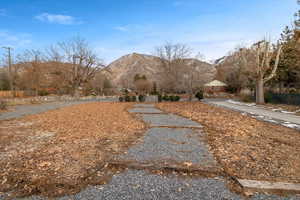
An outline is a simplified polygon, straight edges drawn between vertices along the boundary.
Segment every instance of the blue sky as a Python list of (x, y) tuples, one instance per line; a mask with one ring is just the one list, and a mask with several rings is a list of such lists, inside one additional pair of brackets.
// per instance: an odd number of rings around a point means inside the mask
[[(295, 0), (83, 0), (0, 0), (0, 46), (7, 45), (13, 46), (16, 53), (28, 48), (43, 48), (55, 42), (69, 39), (78, 35), (88, 40), (98, 55), (108, 63), (120, 56), (134, 52), (145, 53), (149, 54), (153, 52), (154, 47), (162, 44), (167, 41), (185, 43), (189, 45), (196, 53), (200, 52), (208, 60), (219, 58), (239, 44), (248, 44), (269, 34), (272, 38), (277, 38), (285, 25), (290, 25), (293, 19), (293, 14), (298, 8)], [(0, 55), (4, 53), (1, 49)]]

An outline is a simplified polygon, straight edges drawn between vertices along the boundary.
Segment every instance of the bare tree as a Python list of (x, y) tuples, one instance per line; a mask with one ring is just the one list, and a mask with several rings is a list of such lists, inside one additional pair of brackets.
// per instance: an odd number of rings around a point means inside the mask
[(134, 82), (135, 88), (136, 91), (142, 94), (148, 93), (150, 91), (151, 87), (151, 83), (148, 81), (146, 76), (144, 75), (142, 75), (136, 74), (134, 78)]
[(63, 42), (59, 42), (58, 44), (51, 47), (47, 50), (48, 59), (51, 61), (54, 61), (62, 63), (66, 63), (70, 64), (70, 69), (65, 70), (64, 73), (67, 73), (67, 76), (64, 76), (69, 80), (68, 81), (71, 86), (73, 92), (71, 93), (75, 96), (79, 96), (79, 88), (85, 83), (93, 79), (96, 73), (100, 68), (104, 66), (103, 61), (99, 59), (96, 55), (91, 49), (87, 41), (79, 37), (77, 37), (67, 41)]
[(255, 60), (252, 53), (251, 54), (250, 49), (249, 49), (242, 45), (238, 45), (236, 48), (225, 57), (224, 57), (220, 63), (218, 63), (217, 79), (226, 82), (228, 86), (227, 88), (229, 92), (235, 93), (239, 93), (243, 88), (253, 88), (252, 83), (251, 85), (253, 77), (251, 76), (252, 72), (256, 66), (255, 64)]
[(41, 51), (35, 50), (26, 50), (24, 53), (17, 56), (17, 62), (16, 66), (18, 66), (18, 68), (22, 68), (22, 75), (19, 81), (19, 87), (21, 87), (33, 90), (35, 94), (35, 96), (38, 96), (38, 93), (42, 86), (42, 82), (45, 82), (46, 78), (45, 79), (45, 75), (42, 70), (43, 64), (43, 56)]
[(190, 57), (191, 53), (191, 49), (187, 46), (183, 44), (173, 44), (169, 42), (167, 42), (167, 43), (161, 46), (156, 48), (154, 54), (160, 58), (162, 70), (163, 87), (160, 88), (164, 88), (168, 91), (170, 91), (174, 92), (180, 78), (181, 73), (180, 73), (185, 66), (184, 59)]
[(186, 69), (183, 76), (184, 80), (183, 85), (183, 87), (185, 90), (189, 95), (189, 101), (191, 101), (194, 95), (194, 91), (197, 87), (198, 90), (200, 86), (205, 84), (205, 80), (201, 79), (201, 72), (199, 71), (199, 67), (201, 67), (200, 59), (203, 57), (198, 56), (201, 54), (198, 54), (195, 59), (188, 59), (185, 61), (185, 65), (184, 65)]
[[(264, 84), (270, 80), (275, 77), (277, 70), (279, 62), (282, 47), (283, 46), (279, 45), (276, 47), (266, 40), (262, 40), (253, 45), (250, 49), (242, 49), (243, 53), (239, 55), (241, 55), (244, 61), (245, 65), (249, 65), (250, 60), (248, 56), (252, 57), (253, 60), (255, 64), (254, 67), (255, 67), (252, 73), (253, 78), (255, 79), (256, 87), (256, 103), (260, 104), (264, 104), (265, 103), (264, 96)], [(275, 61), (276, 62), (272, 63), (272, 60), (275, 56)]]
[(110, 80), (103, 72), (104, 71), (101, 71), (97, 73), (93, 79), (89, 81), (87, 85), (89, 85), (91, 90), (98, 95), (106, 95), (111, 94), (115, 91), (112, 89), (114, 89), (113, 85)]

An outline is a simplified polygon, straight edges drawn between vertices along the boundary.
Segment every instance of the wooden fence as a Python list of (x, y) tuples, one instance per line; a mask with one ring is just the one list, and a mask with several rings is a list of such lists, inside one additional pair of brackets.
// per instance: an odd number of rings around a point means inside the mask
[[(18, 91), (12, 92), (14, 91), (0, 91), (0, 98), (7, 98), (20, 97), (24, 97), (25, 95), (24, 91)], [(16, 93), (15, 94), (15, 95), (12, 94)]]

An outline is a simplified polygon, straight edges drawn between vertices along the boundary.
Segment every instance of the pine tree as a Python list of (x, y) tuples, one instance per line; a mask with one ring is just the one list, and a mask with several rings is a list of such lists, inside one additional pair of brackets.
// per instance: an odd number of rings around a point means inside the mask
[[(296, 39), (298, 42), (298, 48), (300, 48), (299, 45), (300, 47), (300, 8), (299, 10), (295, 15), (295, 19), (296, 17), (295, 22), (295, 35)], [(300, 4), (300, 0), (297, 0), (298, 4), (299, 6)]]
[(300, 50), (297, 46), (297, 42), (296, 35), (295, 31), (288, 27), (286, 27), (282, 33), (279, 42), (280, 45), (282, 45), (282, 52), (280, 60), (278, 67), (278, 72), (276, 78), (277, 79), (272, 82), (279, 82), (280, 90), (284, 87), (290, 88), (291, 87), (295, 87), (299, 88), (300, 86), (299, 84), (300, 80)]

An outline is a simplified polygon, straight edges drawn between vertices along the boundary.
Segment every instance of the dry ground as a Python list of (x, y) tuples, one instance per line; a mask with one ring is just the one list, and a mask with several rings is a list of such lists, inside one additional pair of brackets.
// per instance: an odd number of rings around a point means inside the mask
[(296, 130), (287, 128), (282, 126), (260, 121), (240, 113), (209, 105), (199, 102), (180, 102), (178, 103), (161, 103), (157, 105), (160, 109), (168, 112), (175, 113), (201, 123), (205, 128), (208, 135), (208, 141), (212, 150), (218, 161), (229, 175), (241, 178), (258, 180), (283, 181), (300, 183), (300, 132)]
[(13, 191), (16, 196), (24, 196), (32, 194), (38, 194), (54, 196), (66, 193), (73, 193), (78, 191), (89, 184), (98, 183), (105, 181), (108, 175), (105, 170), (106, 162), (112, 155), (124, 152), (130, 144), (142, 135), (145, 125), (127, 112), (127, 109), (133, 104), (123, 103), (90, 103), (86, 104), (76, 105), (36, 115), (30, 116), (17, 120), (4, 121), (0, 122), (0, 192)]

